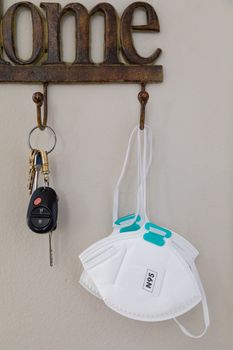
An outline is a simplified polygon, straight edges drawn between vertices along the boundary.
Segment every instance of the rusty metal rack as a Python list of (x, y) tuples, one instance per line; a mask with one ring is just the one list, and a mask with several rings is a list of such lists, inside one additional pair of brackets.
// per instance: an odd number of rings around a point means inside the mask
[[(48, 84), (105, 83), (138, 83), (142, 85), (138, 97), (141, 107), (140, 127), (144, 128), (145, 108), (149, 96), (145, 89), (146, 83), (159, 83), (163, 81), (163, 66), (153, 64), (160, 56), (162, 51), (159, 47), (148, 57), (139, 56), (134, 44), (133, 37), (133, 32), (143, 32), (158, 33), (160, 29), (158, 17), (153, 7), (146, 2), (134, 2), (127, 7), (120, 18), (111, 3), (99, 3), (90, 12), (82, 4), (73, 2), (67, 5), (62, 9), (59, 3), (42, 2), (39, 7), (30, 2), (25, 1), (12, 4), (3, 15), (0, 7), (0, 23), (1, 27), (0, 38), (0, 83), (42, 83), (44, 87), (44, 94), (38, 92), (33, 95), (33, 100), (37, 106), (37, 115), (38, 125), (41, 130), (46, 126), (48, 109), (47, 102), (47, 90)], [(17, 13), (25, 9), (30, 12), (32, 21), (32, 56), (25, 60), (21, 59), (17, 52), (15, 36)], [(104, 48), (104, 58), (101, 64), (94, 63), (90, 56), (90, 20), (95, 13), (104, 16), (105, 31)], [(61, 60), (61, 19), (68, 14), (75, 17), (75, 41), (76, 53), (74, 62), (69, 64)], [(135, 25), (133, 21), (136, 10), (143, 10), (146, 15), (146, 23), (142, 25)], [(44, 102), (44, 109), (43, 122), (41, 116), (41, 108)]]

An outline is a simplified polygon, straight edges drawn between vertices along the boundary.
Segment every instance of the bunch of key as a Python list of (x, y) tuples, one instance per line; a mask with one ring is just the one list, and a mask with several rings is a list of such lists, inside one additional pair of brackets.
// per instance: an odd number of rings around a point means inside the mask
[[(49, 172), (48, 153), (42, 150), (32, 149), (29, 159), (29, 175), (28, 186), (29, 192), (31, 196), (28, 208), (27, 215), (27, 223), (29, 227), (32, 231), (36, 233), (41, 234), (49, 233), (49, 256), (50, 266), (53, 266), (52, 234), (52, 232), (56, 229), (57, 225), (58, 207), (58, 198), (56, 192), (49, 185)], [(43, 178), (44, 185), (38, 188), (40, 174), (42, 174)]]

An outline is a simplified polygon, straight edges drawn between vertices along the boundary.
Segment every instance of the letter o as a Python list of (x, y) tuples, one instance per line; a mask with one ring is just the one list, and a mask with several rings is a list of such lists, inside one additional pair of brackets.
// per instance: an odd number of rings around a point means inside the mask
[[(5, 14), (3, 18), (2, 24), (3, 44), (4, 49), (7, 55), (12, 62), (20, 65), (31, 64), (39, 60), (43, 51), (44, 47), (44, 35), (43, 20), (42, 16), (40, 12), (35, 5), (29, 2), (18, 2), (10, 7)], [(33, 30), (32, 41), (33, 41), (32, 54), (30, 58), (26, 60), (23, 60), (18, 57), (16, 53), (14, 32), (15, 24), (15, 19), (16, 13), (19, 8), (25, 8), (29, 9), (31, 13)]]

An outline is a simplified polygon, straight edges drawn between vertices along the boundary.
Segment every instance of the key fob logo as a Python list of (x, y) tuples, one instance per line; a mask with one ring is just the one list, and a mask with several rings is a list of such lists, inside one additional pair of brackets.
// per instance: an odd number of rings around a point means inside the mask
[(143, 289), (151, 293), (153, 292), (155, 284), (158, 274), (157, 272), (147, 269), (145, 278), (143, 286)]

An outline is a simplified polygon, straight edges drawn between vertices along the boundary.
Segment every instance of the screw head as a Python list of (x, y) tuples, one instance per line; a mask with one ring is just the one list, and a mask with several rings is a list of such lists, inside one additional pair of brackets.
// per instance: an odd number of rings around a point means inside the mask
[(146, 91), (140, 91), (138, 95), (138, 99), (141, 104), (146, 104), (148, 102), (149, 96), (148, 92)]
[(44, 97), (42, 93), (40, 92), (35, 92), (32, 97), (32, 98), (34, 102), (35, 103), (40, 106), (42, 106)]

